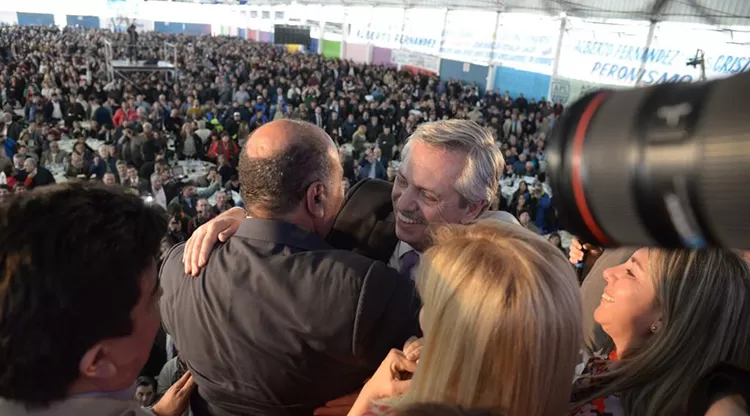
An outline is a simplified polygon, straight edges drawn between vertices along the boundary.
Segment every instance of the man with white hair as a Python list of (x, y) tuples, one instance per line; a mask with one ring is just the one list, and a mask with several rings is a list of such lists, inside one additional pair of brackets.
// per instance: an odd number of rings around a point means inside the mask
[(25, 187), (30, 190), (40, 186), (50, 185), (56, 183), (55, 179), (51, 172), (44, 167), (38, 166), (38, 162), (32, 158), (27, 158), (24, 162), (24, 170), (27, 172), (27, 176), (24, 182)]
[[(429, 247), (431, 226), (439, 224), (467, 224), (482, 218), (491, 218), (518, 224), (513, 216), (504, 212), (487, 211), (498, 190), (500, 176), (504, 168), (504, 159), (490, 131), (473, 122), (465, 120), (447, 120), (421, 125), (413, 134), (402, 151), (402, 161), (391, 191), (391, 196), (397, 241), (388, 261), (389, 266), (410, 277), (421, 253)], [(221, 241), (226, 241), (236, 230), (245, 215), (243, 209), (230, 209), (196, 231), (191, 239), (198, 241), (185, 256), (185, 269), (193, 275), (204, 265), (214, 243), (221, 236)], [(369, 216), (374, 215), (363, 206), (373, 207), (368, 200), (366, 204), (355, 204), (360, 215)], [(356, 193), (354, 188), (346, 204), (351, 203)], [(358, 223), (350, 218), (349, 223)], [(393, 237), (385, 234), (386, 239)], [(361, 198), (373, 196), (369, 194)]]
[(422, 124), (409, 139), (402, 152), (402, 162), (395, 177), (392, 198), (398, 243), (389, 262), (390, 266), (409, 277), (423, 251), (430, 247), (430, 227), (439, 224), (469, 224), (480, 218), (487, 210), (498, 190), (500, 176), (504, 168), (504, 160), (491, 132), (471, 121), (455, 119)]

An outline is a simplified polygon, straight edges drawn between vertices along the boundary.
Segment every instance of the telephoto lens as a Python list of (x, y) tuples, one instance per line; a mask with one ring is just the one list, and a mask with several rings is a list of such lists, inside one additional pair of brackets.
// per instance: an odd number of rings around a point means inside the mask
[(571, 105), (556, 124), (546, 149), (548, 177), (555, 196), (553, 200), (564, 229), (586, 241), (606, 247), (627, 245), (694, 248), (712, 246), (742, 249), (750, 249), (750, 107), (743, 100), (750, 95), (750, 72), (724, 79), (700, 84), (663, 84), (640, 89), (592, 92)]

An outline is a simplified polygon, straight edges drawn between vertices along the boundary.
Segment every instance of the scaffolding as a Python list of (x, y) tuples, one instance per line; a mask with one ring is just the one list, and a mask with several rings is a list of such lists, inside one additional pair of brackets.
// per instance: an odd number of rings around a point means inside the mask
[[(168, 42), (140, 42), (135, 45), (125, 42), (115, 42), (103, 40), (103, 53), (105, 64), (105, 69), (108, 82), (112, 82), (119, 77), (129, 83), (133, 84), (125, 74), (135, 72), (164, 74), (166, 81), (176, 76), (178, 57), (178, 45)], [(147, 60), (142, 58), (151, 56), (150, 52), (158, 50), (158, 59)]]
[(108, 83), (114, 81), (114, 70), (112, 62), (113, 62), (113, 51), (111, 42), (107, 40), (104, 40), (104, 46), (103, 51), (105, 62), (105, 69)]
[(169, 42), (164, 42), (162, 50), (162, 60), (167, 62), (171, 62), (174, 66), (177, 64), (178, 52), (177, 45)]

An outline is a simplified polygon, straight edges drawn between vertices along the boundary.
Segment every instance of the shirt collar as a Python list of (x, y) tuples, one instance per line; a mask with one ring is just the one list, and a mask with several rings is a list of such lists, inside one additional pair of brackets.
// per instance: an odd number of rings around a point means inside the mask
[(410, 251), (414, 251), (418, 256), (419, 254), (420, 258), (422, 253), (418, 251), (409, 245), (409, 244), (402, 241), (399, 241), (397, 248), (396, 247), (397, 256), (399, 260)]
[(123, 390), (114, 392), (97, 392), (83, 393), (71, 396), (71, 398), (105, 398), (121, 400), (132, 400), (136, 389), (136, 383), (134, 382), (131, 386)]
[(308, 251), (313, 250), (330, 250), (331, 248), (327, 243), (314, 233), (303, 229), (296, 225), (284, 221), (265, 219), (260, 219), (248, 217), (241, 224), (235, 235), (244, 238), (282, 244)]

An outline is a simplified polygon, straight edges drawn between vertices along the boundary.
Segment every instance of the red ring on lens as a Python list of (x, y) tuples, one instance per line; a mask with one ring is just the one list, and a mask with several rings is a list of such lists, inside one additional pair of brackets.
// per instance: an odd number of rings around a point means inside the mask
[(589, 103), (582, 114), (574, 135), (571, 156), (572, 161), (571, 170), (571, 176), (573, 195), (579, 212), (584, 223), (593, 236), (603, 245), (607, 245), (612, 244), (610, 240), (595, 220), (590, 208), (586, 200), (584, 189), (582, 174), (582, 162), (584, 146), (584, 142), (586, 134), (594, 115), (605, 99), (607, 94), (604, 92), (599, 92)]

